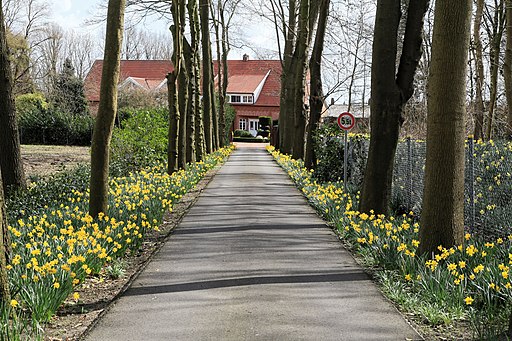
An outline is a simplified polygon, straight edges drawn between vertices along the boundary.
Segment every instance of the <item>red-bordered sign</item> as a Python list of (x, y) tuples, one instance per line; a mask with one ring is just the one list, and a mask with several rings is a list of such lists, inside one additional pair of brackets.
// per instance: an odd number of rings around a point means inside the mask
[(350, 130), (355, 126), (355, 122), (356, 122), (355, 118), (352, 114), (348, 112), (344, 112), (338, 116), (337, 122), (339, 127), (343, 130)]

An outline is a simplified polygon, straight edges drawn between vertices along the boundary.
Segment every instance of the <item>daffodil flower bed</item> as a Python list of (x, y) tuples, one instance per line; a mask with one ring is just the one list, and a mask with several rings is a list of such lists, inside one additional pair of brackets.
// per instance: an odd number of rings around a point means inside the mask
[(506, 329), (512, 301), (512, 286), (510, 276), (510, 269), (512, 262), (512, 235), (489, 241), (484, 241), (465, 233), (465, 244), (450, 248), (439, 246), (437, 254), (430, 257), (417, 255), (420, 227), (413, 213), (396, 217), (362, 213), (355, 210), (358, 197), (343, 193), (343, 183), (319, 183), (312, 177), (313, 173), (303, 167), (303, 163), (280, 153), (269, 147), (269, 151), (319, 213), (333, 226), (342, 240), (364, 259), (366, 264), (376, 270), (376, 278), (380, 278), (385, 286), (383, 290), (393, 292), (390, 296), (398, 301), (402, 308), (419, 316), (433, 324), (449, 324), (457, 320), (469, 323), (479, 339), (501, 334)]
[(8, 272), (12, 296), (10, 308), (39, 322), (47, 322), (66, 299), (79, 301), (79, 296), (74, 290), (88, 276), (98, 274), (103, 267), (114, 260), (138, 249), (149, 231), (158, 231), (164, 212), (172, 209), (173, 205), (203, 177), (206, 172), (224, 160), (232, 152), (232, 147), (227, 147), (207, 156), (204, 161), (189, 165), (187, 169), (168, 175), (165, 170), (165, 166), (161, 165), (129, 174), (129, 176), (110, 179), (108, 212), (94, 219), (87, 213), (89, 193), (76, 190), (66, 194), (64, 202), (48, 202), (44, 207), (44, 213), (33, 215), (29, 212), (21, 212), (21, 217), (16, 221), (11, 221), (9, 227), (12, 252), (8, 266)]

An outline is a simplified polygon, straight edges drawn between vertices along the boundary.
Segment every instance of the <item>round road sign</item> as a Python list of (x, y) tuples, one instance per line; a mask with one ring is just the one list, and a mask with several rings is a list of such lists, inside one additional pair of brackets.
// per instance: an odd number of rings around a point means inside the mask
[(338, 116), (337, 122), (339, 127), (343, 130), (347, 131), (352, 129), (355, 125), (355, 118), (352, 114), (348, 112), (344, 112)]

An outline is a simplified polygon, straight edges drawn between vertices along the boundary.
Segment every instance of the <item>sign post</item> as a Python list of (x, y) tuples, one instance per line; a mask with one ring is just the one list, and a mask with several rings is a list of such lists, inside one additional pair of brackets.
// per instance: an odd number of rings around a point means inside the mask
[(344, 112), (338, 116), (337, 122), (340, 129), (344, 130), (344, 167), (343, 165), (344, 173), (344, 178), (343, 182), (344, 186), (344, 192), (347, 193), (347, 178), (348, 156), (348, 131), (352, 129), (355, 125), (355, 117), (348, 112)]

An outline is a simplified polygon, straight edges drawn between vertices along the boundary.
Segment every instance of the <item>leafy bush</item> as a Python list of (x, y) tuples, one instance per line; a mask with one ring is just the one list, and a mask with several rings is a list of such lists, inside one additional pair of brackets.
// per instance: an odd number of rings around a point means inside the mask
[(253, 137), (251, 133), (250, 132), (245, 130), (237, 129), (234, 133), (234, 137), (246, 137), (251, 138)]
[[(317, 167), (315, 171), (315, 178), (323, 182), (334, 181), (342, 181), (344, 176), (344, 142), (341, 131), (336, 124), (327, 124), (320, 127), (317, 131), (314, 137), (315, 143), (315, 151), (317, 158)], [(366, 164), (368, 145), (368, 136), (357, 134), (349, 134), (348, 152), (347, 183), (349, 189), (353, 192), (357, 192), (361, 187), (364, 175), (364, 171)]]
[(44, 97), (40, 94), (27, 94), (16, 97), (17, 116), (19, 121), (19, 126), (21, 143), (26, 144), (78, 145), (90, 145), (94, 123), (94, 119), (88, 115), (75, 115), (55, 110), (49, 106)]
[(111, 170), (114, 175), (125, 175), (132, 171), (144, 168), (166, 160), (168, 128), (168, 111), (164, 108), (159, 109), (132, 111), (125, 120), (121, 124), (121, 128), (115, 128), (113, 134), (111, 146), (112, 156)]

